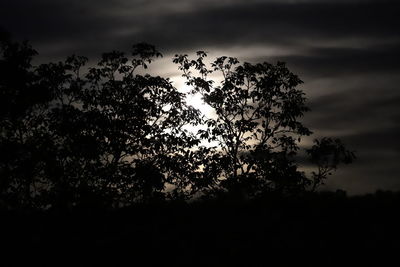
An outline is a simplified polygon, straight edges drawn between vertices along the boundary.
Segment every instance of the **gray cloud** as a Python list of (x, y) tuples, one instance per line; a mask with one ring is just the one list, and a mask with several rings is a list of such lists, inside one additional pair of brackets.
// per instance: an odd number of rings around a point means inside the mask
[[(400, 113), (400, 93), (398, 86), (400, 79), (390, 75), (364, 75), (361, 83), (351, 83), (352, 75), (346, 78), (334, 79), (335, 83), (330, 83), (339, 87), (349, 81), (350, 86), (339, 89), (331, 88), (330, 92), (326, 92), (321, 96), (316, 96), (310, 99), (310, 106), (312, 110), (305, 118), (305, 123), (311, 126), (317, 135), (327, 135), (341, 138), (351, 149), (355, 150), (358, 157), (353, 166), (345, 167), (345, 171), (341, 172), (333, 181), (327, 184), (331, 187), (338, 185), (349, 190), (353, 193), (367, 192), (373, 189), (398, 190), (400, 185), (400, 167), (398, 163), (400, 158), (400, 125), (399, 121)], [(322, 90), (330, 90), (323, 86)]]
[(400, 38), (398, 30), (400, 23), (397, 16), (400, 4), (395, 2), (344, 2), (322, 1), (313, 2), (237, 1), (225, 1), (216, 5), (214, 1), (166, 1), (133, 1), (64, 1), (51, 1), (47, 0), (35, 1), (18, 1), (4, 0), (0, 10), (1, 24), (18, 35), (32, 40), (39, 45), (63, 45), (68, 53), (72, 48), (98, 52), (111, 47), (120, 46), (144, 40), (155, 44), (166, 51), (220, 46), (245, 45), (259, 43), (266, 45), (274, 44), (291, 46), (306, 43), (352, 38), (367, 39), (375, 38), (396, 39)]
[(371, 46), (361, 48), (345, 47), (335, 47), (323, 48), (319, 47), (313, 48), (309, 48), (302, 54), (268, 58), (266, 59), (280, 60), (288, 63), (295, 68), (302, 72), (303, 75), (309, 78), (332, 77), (355, 75), (361, 74), (366, 75), (375, 73), (386, 73), (400, 70), (400, 52), (398, 48), (400, 46), (400, 42), (396, 43), (383, 45)]

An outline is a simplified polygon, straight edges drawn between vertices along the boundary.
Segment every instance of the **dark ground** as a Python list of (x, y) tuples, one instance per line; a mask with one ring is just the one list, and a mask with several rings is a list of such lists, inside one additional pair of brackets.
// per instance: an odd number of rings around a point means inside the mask
[(87, 208), (83, 208), (66, 211), (51, 210), (43, 212), (3, 211), (1, 215), (1, 241), (3, 245), (3, 266), (154, 266), (298, 266), (303, 263), (307, 266), (396, 266), (395, 262), (389, 265), (388, 261), (399, 257), (400, 239), (400, 220), (398, 215), (400, 204), (400, 193), (378, 192), (376, 194), (359, 197), (347, 197), (343, 194), (329, 193), (282, 199), (274, 198), (252, 201), (217, 200), (191, 203), (174, 203), (158, 205), (140, 205), (133, 207), (109, 211)]

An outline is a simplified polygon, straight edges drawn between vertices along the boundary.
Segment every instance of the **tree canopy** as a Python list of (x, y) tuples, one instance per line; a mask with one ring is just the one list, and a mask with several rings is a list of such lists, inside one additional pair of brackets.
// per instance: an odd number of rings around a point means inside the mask
[[(72, 55), (62, 62), (32, 66), (32, 59), (37, 53), (27, 42), (21, 43), (13, 42), (7, 34), (1, 34), (0, 46), (0, 204), (7, 208), (28, 208), (71, 207), (81, 205), (115, 207), (141, 202), (191, 199), (197, 197), (212, 197), (222, 193), (253, 198), (271, 193), (292, 194), (315, 190), (340, 163), (350, 163), (355, 157), (338, 139), (325, 138), (318, 140), (307, 152), (316, 169), (309, 178), (300, 168), (296, 158), (301, 137), (311, 135), (311, 131), (301, 123), (300, 119), (308, 110), (304, 93), (296, 87), (303, 82), (280, 61), (276, 64), (262, 63), (258, 64), (242, 63), (231, 57), (219, 57), (208, 66), (205, 62), (206, 52), (198, 51), (195, 60), (185, 55), (175, 55), (174, 60), (193, 93), (201, 94), (205, 103), (214, 110), (215, 116), (206, 117), (198, 110), (186, 103), (186, 94), (174, 87), (171, 79), (144, 73), (146, 68), (161, 55), (153, 46), (142, 43), (133, 46), (130, 55), (117, 51), (104, 53), (97, 64), (88, 66), (86, 57)], [(218, 83), (209, 78), (211, 73), (220, 73), (223, 82)], [(196, 132), (188, 130), (188, 126), (206, 125)], [(212, 142), (215, 146), (203, 146), (202, 141)]]

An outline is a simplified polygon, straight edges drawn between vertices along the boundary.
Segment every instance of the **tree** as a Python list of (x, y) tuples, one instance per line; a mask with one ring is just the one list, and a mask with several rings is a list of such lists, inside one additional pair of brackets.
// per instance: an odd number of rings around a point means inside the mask
[[(115, 207), (141, 202), (172, 200), (188, 200), (201, 194), (211, 196), (217, 193), (227, 192), (237, 197), (256, 197), (268, 193), (294, 194), (308, 190), (314, 191), (341, 162), (350, 163), (354, 157), (339, 140), (325, 139), (316, 142), (308, 152), (318, 169), (310, 178), (300, 171), (295, 157), (302, 137), (312, 133), (299, 121), (307, 109), (304, 93), (296, 88), (302, 81), (287, 69), (284, 63), (240, 64), (236, 58), (219, 57), (208, 68), (204, 62), (207, 53), (199, 51), (197, 60), (190, 60), (187, 55), (177, 55), (173, 61), (178, 64), (194, 93), (200, 93), (206, 103), (215, 110), (215, 116), (205, 119), (200, 112), (184, 102), (186, 95), (174, 87), (170, 79), (143, 73), (151, 62), (162, 55), (152, 46), (144, 43), (133, 46), (130, 58), (119, 51), (104, 53), (98, 64), (87, 68), (88, 58), (72, 55), (62, 62), (32, 66), (31, 61), (36, 52), (26, 43), (16, 43), (3, 33), (0, 46), (0, 195), (3, 206), (10, 208), (69, 208), (73, 206), (100, 206)], [(218, 85), (208, 77), (212, 72), (222, 74), (222, 82)], [(200, 124), (208, 126), (194, 134), (186, 127)], [(203, 140), (216, 143), (214, 147), (200, 145)]]
[[(177, 198), (186, 199), (190, 196), (189, 186), (196, 173), (191, 171), (198, 168), (192, 158), (199, 154), (189, 150), (200, 141), (183, 126), (194, 124), (200, 123), (200, 112), (185, 104), (184, 95), (174, 88), (170, 80), (157, 76), (136, 74), (138, 68), (145, 68), (154, 58), (162, 55), (151, 45), (141, 44), (133, 46), (131, 62), (122, 52), (105, 53), (96, 67), (84, 70), (88, 58), (76, 56), (68, 57), (65, 62), (44, 64), (32, 68), (30, 61), (35, 52), (26, 44), (20, 45), (4, 38), (1, 48), (2, 56), (1, 65), (2, 69), (1, 92), (5, 108), (1, 118), (1, 165), (2, 199), (9, 205), (16, 207), (24, 206), (33, 207), (53, 206), (64, 207), (97, 203), (103, 205), (124, 205), (135, 202)], [(169, 191), (165, 190), (166, 186), (170, 187)]]
[[(199, 142), (195, 136), (183, 128), (187, 124), (199, 124), (199, 112), (184, 103), (184, 95), (174, 88), (169, 80), (158, 76), (136, 74), (136, 70), (141, 67), (145, 68), (154, 58), (162, 55), (151, 45), (140, 44), (133, 47), (132, 53), (133, 57), (130, 61), (122, 52), (113, 51), (102, 55), (102, 59), (96, 66), (89, 69), (84, 77), (79, 76), (87, 58), (74, 56), (68, 58), (65, 63), (41, 65), (38, 69), (39, 75), (46, 86), (56, 85), (53, 90), (55, 98), (52, 102), (53, 107), (48, 117), (49, 130), (52, 134), (53, 148), (49, 155), (53, 160), (48, 163), (48, 179), (54, 181), (54, 199), (76, 204), (86, 199), (99, 198), (111, 205), (124, 205), (140, 201), (151, 201), (155, 199), (176, 198), (187, 198), (189, 193), (186, 189), (191, 182), (193, 165), (189, 159), (193, 154), (188, 151)], [(167, 184), (171, 187), (171, 191), (165, 192)]]
[(40, 152), (40, 133), (43, 126), (42, 122), (44, 114), (51, 99), (51, 95), (47, 89), (39, 86), (38, 85), (37, 77), (31, 64), (32, 58), (38, 53), (26, 42), (20, 43), (12, 42), (8, 33), (0, 32), (0, 152), (0, 195), (2, 201), (19, 207), (32, 206), (32, 199), (36, 192), (35, 188), (43, 181), (40, 175), (39, 164)]
[[(303, 172), (299, 171), (295, 158), (298, 151), (301, 137), (313, 133), (301, 123), (300, 119), (308, 109), (305, 104), (306, 100), (303, 92), (295, 87), (303, 82), (287, 69), (284, 63), (280, 62), (274, 65), (265, 62), (260, 64), (252, 64), (248, 63), (240, 64), (236, 58), (221, 56), (211, 63), (211, 68), (206, 66), (204, 60), (207, 55), (203, 51), (199, 51), (195, 60), (189, 59), (187, 55), (176, 55), (174, 59), (186, 80), (188, 85), (193, 88), (192, 93), (198, 93), (202, 95), (204, 102), (214, 109), (215, 115), (206, 121), (208, 128), (198, 132), (199, 136), (206, 139), (210, 142), (217, 142), (217, 146), (209, 150), (209, 155), (204, 164), (204, 174), (210, 182), (207, 189), (214, 191), (226, 191), (241, 195), (254, 196), (270, 192), (287, 193), (303, 192), (311, 186), (313, 191), (340, 162), (350, 163), (355, 155), (346, 150), (338, 139), (332, 146), (331, 139), (316, 140), (313, 148), (309, 150), (313, 163), (317, 163), (319, 167), (318, 173), (313, 173), (313, 178), (307, 178)], [(219, 73), (223, 78), (219, 84), (208, 78), (210, 74), (215, 72)], [(335, 158), (333, 162), (322, 160), (333, 153)], [(346, 154), (344, 158), (336, 154)]]
[(307, 152), (309, 154), (311, 162), (317, 165), (317, 171), (312, 171), (312, 186), (311, 191), (314, 192), (319, 185), (324, 184), (324, 180), (336, 170), (339, 164), (343, 163), (348, 164), (352, 163), (355, 158), (355, 154), (345, 148), (344, 144), (339, 139), (335, 139), (324, 137), (319, 140), (315, 140), (312, 148), (308, 149)]

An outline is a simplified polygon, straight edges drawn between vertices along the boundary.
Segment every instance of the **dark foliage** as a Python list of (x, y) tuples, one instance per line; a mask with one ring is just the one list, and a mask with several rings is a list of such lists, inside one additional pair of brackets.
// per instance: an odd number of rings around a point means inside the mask
[[(344, 266), (390, 266), (390, 260), (396, 260), (400, 236), (398, 211), (400, 203), (400, 193), (385, 192), (355, 197), (347, 197), (341, 190), (336, 193), (320, 193), (306, 194), (301, 197), (267, 197), (254, 201), (229, 202), (218, 199), (188, 203), (169, 202), (162, 205), (136, 204), (128, 208), (108, 211), (92, 209), (76, 209), (72, 212), (46, 211), (32, 213), (10, 212), (0, 212), (2, 230), (2, 242), (7, 245), (2, 251), (2, 266), (43, 266), (47, 264), (61, 266)], [(6, 259), (10, 259), (13, 264), (7, 265)]]
[[(36, 53), (27, 43), (12, 42), (7, 34), (1, 34), (0, 46), (0, 197), (2, 209), (69, 209), (73, 207), (105, 207), (112, 208), (131, 205), (135, 203), (157, 203), (169, 200), (188, 200), (197, 197), (209, 198), (226, 195), (233, 199), (260, 198), (270, 195), (297, 195), (317, 188), (340, 163), (350, 163), (354, 157), (339, 140), (325, 138), (319, 141), (308, 151), (318, 170), (308, 178), (295, 161), (301, 137), (312, 134), (299, 120), (307, 110), (304, 93), (296, 88), (302, 81), (287, 69), (284, 63), (240, 64), (236, 58), (218, 57), (208, 68), (204, 62), (207, 53), (198, 52), (196, 60), (191, 60), (185, 55), (177, 55), (173, 61), (178, 64), (193, 92), (202, 94), (205, 103), (215, 109), (215, 117), (207, 118), (185, 102), (186, 95), (175, 88), (170, 79), (143, 73), (150, 63), (162, 55), (152, 46), (144, 43), (133, 46), (131, 56), (115, 51), (103, 54), (101, 60), (94, 67), (86, 67), (88, 58), (72, 55), (62, 62), (32, 66), (31, 62)], [(219, 85), (207, 77), (215, 71), (224, 77)], [(196, 133), (189, 131), (188, 126), (206, 125)], [(202, 146), (202, 141), (213, 142), (216, 146)]]

